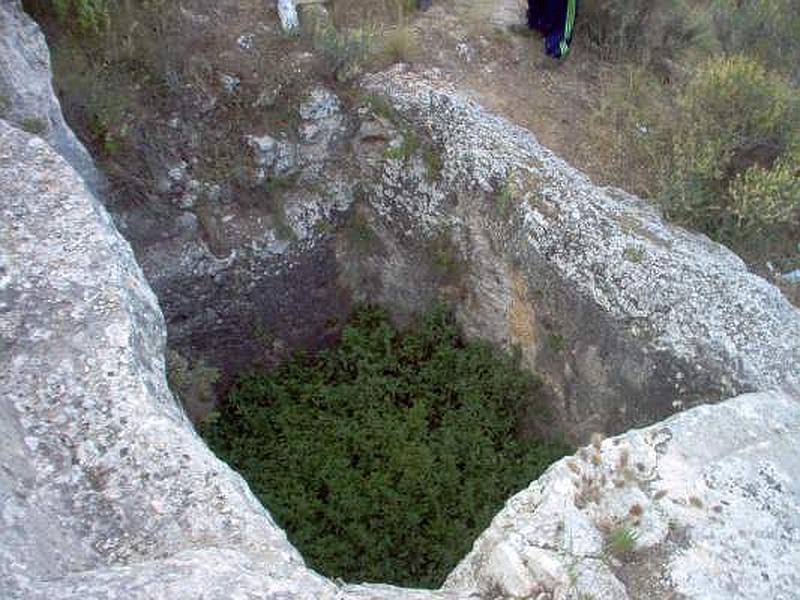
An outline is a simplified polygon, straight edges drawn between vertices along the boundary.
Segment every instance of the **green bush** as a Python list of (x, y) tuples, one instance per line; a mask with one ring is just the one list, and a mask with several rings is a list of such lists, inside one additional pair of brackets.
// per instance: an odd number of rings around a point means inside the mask
[(725, 52), (729, 54), (744, 53), (757, 57), (765, 64), (800, 81), (800, 71), (797, 66), (800, 62), (800, 0), (749, 0), (745, 2), (738, 0), (714, 0), (712, 7), (715, 33)]
[(354, 30), (338, 31), (332, 24), (323, 24), (316, 27), (311, 35), (314, 48), (321, 58), (321, 66), (325, 75), (335, 77), (340, 81), (348, 81), (358, 76), (366, 63), (374, 54), (376, 43), (376, 32), (369, 28), (362, 28)]
[[(720, 239), (730, 239), (749, 232), (738, 229), (759, 223), (757, 219), (738, 215), (731, 186), (736, 180), (735, 193), (741, 202), (756, 202), (755, 191), (759, 186), (762, 191), (785, 189), (785, 186), (767, 185), (761, 171), (771, 169), (776, 160), (798, 143), (799, 103), (797, 91), (783, 79), (769, 72), (754, 60), (742, 56), (713, 58), (702, 66), (677, 100), (679, 122), (674, 125), (671, 160), (665, 169), (662, 199), (669, 216)], [(761, 199), (759, 206), (748, 209), (750, 215), (770, 204), (781, 205), (785, 200), (779, 195)], [(771, 211), (773, 221), (788, 212), (782, 209)], [(786, 182), (786, 176), (776, 172), (770, 177)], [(762, 168), (746, 175), (754, 167)]]
[(64, 23), (75, 26), (76, 29), (82, 32), (92, 32), (97, 33), (106, 27), (109, 17), (109, 0), (50, 0), (57, 18)]
[(562, 443), (522, 439), (517, 430), (523, 406), (532, 406), (537, 387), (535, 380), (520, 370), (514, 360), (497, 354), (484, 344), (462, 342), (448, 313), (438, 308), (403, 334), (394, 329), (382, 310), (367, 308), (358, 311), (343, 333), (340, 346), (313, 359), (298, 357), (274, 373), (254, 373), (241, 378), (217, 417), (209, 421), (202, 432), (212, 448), (247, 479), (253, 491), (271, 511), (313, 567), (325, 574), (351, 581), (383, 581), (412, 586), (436, 586), (457, 563), (508, 496), (522, 488), (569, 449)]
[(766, 169), (760, 166), (754, 166), (733, 180), (729, 188), (731, 200), (730, 214), (734, 220), (733, 226), (739, 231), (745, 232), (767, 230), (772, 227), (800, 223), (800, 156), (783, 156), (772, 169)]

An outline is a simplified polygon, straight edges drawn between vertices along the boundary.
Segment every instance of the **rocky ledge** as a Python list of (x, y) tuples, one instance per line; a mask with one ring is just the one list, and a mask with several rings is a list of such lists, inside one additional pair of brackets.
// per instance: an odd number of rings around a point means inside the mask
[[(653, 205), (614, 188), (602, 188), (539, 144), (531, 133), (484, 109), (435, 73), (421, 74), (400, 67), (366, 78), (365, 88), (382, 97), (438, 154), (439, 172), (432, 182), (423, 156), (386, 162), (371, 189), (369, 203), (389, 256), (372, 274), (380, 281), (375, 296), (380, 303), (397, 306), (410, 295), (408, 281), (420, 281), (424, 254), (419, 242), (447, 234), (463, 273), (455, 301), (463, 327), (474, 335), (520, 351), (527, 365), (550, 385), (562, 429), (585, 441), (593, 430), (617, 434), (630, 427), (648, 424), (691, 406), (756, 391), (800, 384), (800, 313), (774, 286), (750, 272), (740, 257), (704, 236), (668, 224)], [(360, 258), (351, 256), (344, 259), (350, 269)]]

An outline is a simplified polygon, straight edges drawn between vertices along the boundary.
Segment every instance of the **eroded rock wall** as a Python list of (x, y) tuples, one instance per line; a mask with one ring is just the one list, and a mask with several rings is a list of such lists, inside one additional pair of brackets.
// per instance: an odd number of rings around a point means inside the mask
[(574, 458), (560, 461), (529, 488), (513, 497), (475, 544), (473, 550), (449, 576), (444, 589), (477, 591), (490, 597), (530, 598), (546, 592), (554, 598), (650, 599), (675, 597), (714, 600), (800, 597), (800, 528), (800, 462), (797, 457), (800, 440), (800, 398), (797, 394), (763, 393), (744, 395), (717, 405), (694, 408), (643, 430), (636, 430), (582, 449)]
[(0, 118), (47, 139), (70, 164), (76, 169), (95, 192), (102, 190), (104, 182), (88, 153), (65, 122), (59, 102), (55, 95), (51, 81), (50, 56), (44, 37), (38, 25), (23, 12), (20, 0), (4, 0), (0, 10)]
[[(450, 241), (450, 271), (459, 271), (453, 294), (463, 325), (472, 334), (521, 351), (528, 365), (551, 385), (564, 429), (584, 439), (592, 431), (619, 432), (635, 424), (647, 424), (688, 406), (723, 399), (744, 392), (797, 384), (800, 377), (800, 313), (774, 286), (749, 272), (738, 256), (707, 238), (667, 224), (652, 206), (619, 190), (599, 187), (537, 143), (530, 133), (486, 111), (434, 74), (423, 75), (400, 68), (367, 78), (366, 88), (381, 95), (431, 143), (441, 167), (433, 181), (424, 155), (384, 162), (368, 202), (388, 249), (382, 262), (366, 262), (379, 301), (409, 309), (414, 305), (412, 287), (423, 279), (425, 255), (437, 254), (437, 239), (444, 234)], [(359, 263), (357, 255), (343, 261)]]
[[(797, 564), (800, 558), (799, 489), (800, 396), (787, 393), (760, 393), (686, 411), (662, 423), (595, 444), (558, 463), (508, 503), (440, 591), (412, 591), (377, 585), (343, 586), (311, 573), (240, 477), (210, 454), (166, 388), (163, 366), (164, 324), (155, 300), (127, 245), (76, 173), (45, 141), (0, 122), (0, 411), (0, 475), (0, 589), (4, 598), (242, 598), (435, 599), (516, 597), (567, 598), (655, 598), (677, 593), (696, 599), (798, 598)], [(620, 530), (630, 530), (631, 548), (612, 546)]]
[[(205, 447), (167, 387), (164, 372), (165, 325), (158, 304), (127, 244), (78, 174), (45, 141), (0, 121), (0, 399), (2, 437), (0, 461), (0, 589), (4, 598), (180, 597), (185, 598), (346, 598), (338, 586), (305, 568), (300, 556), (239, 477)], [(355, 587), (352, 597), (393, 598), (398, 591)]]

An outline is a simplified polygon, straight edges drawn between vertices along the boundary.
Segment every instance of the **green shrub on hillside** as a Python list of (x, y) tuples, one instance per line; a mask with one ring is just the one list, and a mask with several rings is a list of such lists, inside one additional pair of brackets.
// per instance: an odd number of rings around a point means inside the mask
[(485, 344), (463, 343), (450, 316), (439, 308), (405, 333), (394, 330), (383, 311), (368, 307), (357, 312), (344, 331), (340, 346), (313, 359), (298, 357), (274, 373), (255, 373), (242, 377), (217, 416), (204, 427), (203, 436), (218, 455), (242, 473), (257, 496), (268, 507), (315, 570), (353, 582), (380, 581), (416, 586), (438, 586), (509, 496), (540, 475), (549, 464), (569, 451), (565, 444), (523, 439), (517, 430), (523, 406), (531, 407), (538, 384), (509, 358), (497, 354)]
[(339, 31), (331, 24), (325, 24), (316, 27), (312, 34), (313, 46), (320, 56), (325, 75), (335, 77), (341, 81), (347, 81), (358, 75), (375, 50), (376, 33), (373, 29), (367, 28)]
[[(759, 219), (744, 217), (735, 208), (731, 185), (735, 182), (736, 197), (751, 203), (757, 201), (753, 191), (760, 188), (764, 192), (777, 191), (771, 197), (762, 196), (759, 207), (747, 209), (749, 215), (772, 205), (770, 222), (781, 221), (780, 215), (791, 213), (784, 205), (788, 200), (778, 189), (784, 190), (785, 186), (767, 185), (761, 171), (771, 169), (776, 160), (798, 143), (798, 125), (800, 121), (800, 102), (797, 91), (783, 79), (769, 72), (754, 60), (742, 56), (713, 58), (702, 66), (677, 99), (677, 122), (673, 128), (672, 159), (664, 175), (662, 198), (671, 217), (720, 239), (730, 239), (748, 232), (738, 228), (758, 225)], [(786, 176), (776, 171), (771, 177), (786, 182)], [(761, 168), (745, 175), (753, 167)]]
[(796, 153), (792, 156), (783, 156), (770, 170), (757, 165), (751, 168), (733, 180), (729, 188), (731, 200), (731, 213), (736, 231), (748, 232), (764, 230), (773, 227), (800, 223), (800, 156)]
[(58, 19), (64, 23), (71, 26), (82, 32), (92, 32), (97, 33), (106, 27), (109, 17), (109, 0), (50, 0), (53, 9)]
[(771, 68), (779, 70), (798, 81), (800, 78), (800, 0), (749, 0), (745, 2), (738, 0), (714, 0), (712, 7), (715, 32), (725, 52), (729, 54), (744, 53), (758, 58)]

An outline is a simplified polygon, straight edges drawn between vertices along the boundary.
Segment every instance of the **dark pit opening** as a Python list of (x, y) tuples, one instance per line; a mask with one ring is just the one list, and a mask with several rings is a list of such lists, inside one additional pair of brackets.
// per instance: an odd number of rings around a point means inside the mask
[[(311, 566), (323, 574), (353, 582), (383, 582), (416, 587), (438, 587), (507, 499), (541, 474), (552, 462), (571, 451), (565, 443), (530, 432), (531, 406), (537, 406), (538, 381), (518, 366), (518, 361), (482, 343), (463, 341), (448, 310), (438, 307), (401, 332), (394, 327), (384, 311), (374, 307), (359, 308), (344, 329), (339, 346), (314, 356), (298, 355), (274, 371), (252, 371), (242, 376), (218, 409), (199, 428), (212, 449), (245, 477), (256, 496), (266, 505)], [(542, 431), (550, 423), (543, 407), (536, 411)]]

